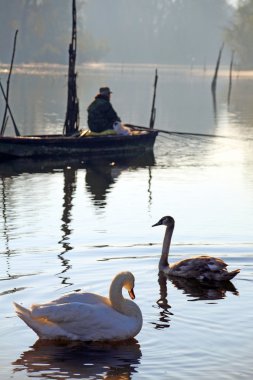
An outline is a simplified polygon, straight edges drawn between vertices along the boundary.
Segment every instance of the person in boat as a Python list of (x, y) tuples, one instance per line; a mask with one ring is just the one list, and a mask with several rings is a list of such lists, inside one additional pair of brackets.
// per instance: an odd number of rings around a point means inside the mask
[(114, 109), (110, 101), (111, 95), (112, 93), (109, 87), (101, 87), (98, 94), (95, 97), (94, 101), (89, 105), (87, 110), (88, 114), (88, 126), (91, 132), (99, 133), (107, 131), (114, 131), (118, 134), (130, 134), (130, 130), (122, 125), (121, 120)]

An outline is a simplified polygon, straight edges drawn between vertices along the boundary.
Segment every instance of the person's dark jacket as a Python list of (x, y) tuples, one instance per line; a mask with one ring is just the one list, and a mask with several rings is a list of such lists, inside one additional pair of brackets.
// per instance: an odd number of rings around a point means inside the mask
[(89, 129), (93, 132), (102, 132), (109, 129), (113, 129), (113, 123), (117, 121), (121, 121), (119, 117), (113, 108), (108, 97), (98, 94), (93, 102), (89, 106), (87, 110), (88, 112), (88, 123)]

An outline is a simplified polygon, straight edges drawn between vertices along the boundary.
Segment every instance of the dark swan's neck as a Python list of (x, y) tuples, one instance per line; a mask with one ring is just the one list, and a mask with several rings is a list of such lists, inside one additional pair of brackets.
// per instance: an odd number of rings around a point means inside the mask
[(159, 269), (161, 270), (169, 266), (168, 259), (169, 252), (171, 243), (172, 236), (174, 228), (175, 227), (167, 226), (166, 229), (163, 242), (162, 251), (159, 263)]

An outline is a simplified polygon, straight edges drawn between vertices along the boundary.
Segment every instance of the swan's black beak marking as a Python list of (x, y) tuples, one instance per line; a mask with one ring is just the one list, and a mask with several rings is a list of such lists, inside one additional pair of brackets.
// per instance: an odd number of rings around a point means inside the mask
[(132, 300), (136, 298), (135, 297), (134, 290), (132, 289), (128, 292), (129, 294), (129, 295)]
[(161, 225), (160, 221), (158, 222), (153, 225), (152, 226), (152, 227)]

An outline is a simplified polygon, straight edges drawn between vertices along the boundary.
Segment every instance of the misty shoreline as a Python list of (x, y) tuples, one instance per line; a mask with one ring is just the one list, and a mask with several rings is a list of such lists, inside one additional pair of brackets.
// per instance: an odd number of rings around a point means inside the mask
[[(214, 71), (214, 67), (210, 65), (205, 67), (198, 65), (194, 66), (184, 65), (158, 64), (146, 63), (116, 63), (102, 62), (98, 63), (94, 62), (95, 63), (89, 63), (77, 64), (77, 70), (81, 75), (83, 71), (109, 71), (126, 72), (153, 71), (157, 68), (160, 73), (165, 72), (177, 74), (181, 74), (199, 76), (213, 76)], [(49, 75), (47, 76), (63, 75), (67, 74), (68, 64), (36, 63), (27, 63), (23, 64), (14, 65), (13, 70), (13, 74), (28, 75)], [(234, 75), (244, 78), (253, 78), (253, 70), (239, 70), (235, 68), (233, 71)], [(219, 76), (224, 77), (229, 76), (229, 67), (226, 65), (220, 65)], [(8, 75), (10, 64), (0, 63), (0, 74), (4, 74)]]

